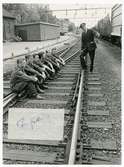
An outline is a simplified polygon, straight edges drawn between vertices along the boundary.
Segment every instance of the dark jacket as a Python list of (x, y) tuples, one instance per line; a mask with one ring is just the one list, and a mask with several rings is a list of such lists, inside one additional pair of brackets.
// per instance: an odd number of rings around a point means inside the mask
[(33, 60), (33, 64), (35, 64), (40, 67), (43, 68), (43, 63), (39, 60)]
[(95, 48), (96, 46), (94, 39), (95, 35), (95, 34), (93, 30), (89, 29), (88, 28), (86, 33), (84, 32), (82, 33), (81, 40), (81, 49), (87, 48), (90, 47), (90, 44), (93, 43), (95, 44)]
[(56, 62), (56, 58), (51, 55), (48, 55), (45, 59), (51, 63), (52, 63), (53, 67), (59, 69), (59, 66), (57, 60)]
[(28, 75), (32, 74), (30, 75), (35, 75), (39, 77), (42, 76), (41, 73), (42, 71), (39, 72), (38, 68), (40, 68), (38, 66), (32, 63), (27, 63), (24, 69)]
[(10, 82), (10, 86), (12, 90), (12, 91), (17, 92), (22, 90), (20, 89), (24, 90), (22, 89), (26, 86), (27, 82), (32, 82), (30, 81), (34, 82), (34, 78), (31, 77), (33, 76), (29, 76), (23, 71), (24, 70), (20, 68), (16, 68), (14, 72), (12, 73)]
[(49, 67), (47, 63), (46, 65), (44, 61), (44, 65), (43, 62), (43, 60), (42, 62), (39, 58), (39, 60), (34, 60), (33, 63), (37, 65), (43, 69), (43, 72), (45, 69), (45, 71), (49, 70), (47, 71), (51, 71), (50, 67)]

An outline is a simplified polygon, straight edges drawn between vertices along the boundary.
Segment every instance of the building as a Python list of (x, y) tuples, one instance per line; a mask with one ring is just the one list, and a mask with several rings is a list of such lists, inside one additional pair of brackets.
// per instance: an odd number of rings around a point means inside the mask
[(40, 41), (44, 40), (55, 39), (60, 37), (60, 26), (56, 25), (57, 24), (52, 24), (44, 22), (36, 22), (32, 23), (28, 23), (15, 25), (15, 31), (17, 36), (21, 37), (22, 41)]
[(15, 36), (14, 33), (15, 35), (15, 30), (14, 26), (16, 22), (16, 18), (9, 13), (8, 11), (3, 8), (3, 40), (8, 40), (14, 37)]

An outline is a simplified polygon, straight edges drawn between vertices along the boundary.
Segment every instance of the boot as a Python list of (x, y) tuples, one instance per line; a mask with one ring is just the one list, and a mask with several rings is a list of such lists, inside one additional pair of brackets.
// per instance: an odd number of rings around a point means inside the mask
[(39, 100), (44, 100), (45, 98), (38, 94), (37, 94), (35, 98)]
[(42, 96), (38, 94), (30, 97), (28, 98), (32, 99), (43, 100), (44, 100), (44, 96), (43, 98)]
[(44, 85), (42, 85), (43, 90), (44, 89), (48, 89), (48, 86)]
[(44, 93), (44, 92), (37, 84), (36, 88), (39, 94), (40, 93)]

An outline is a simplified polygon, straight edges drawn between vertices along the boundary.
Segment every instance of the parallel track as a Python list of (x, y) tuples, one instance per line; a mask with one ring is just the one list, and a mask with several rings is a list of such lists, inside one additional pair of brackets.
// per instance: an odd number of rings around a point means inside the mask
[[(101, 80), (102, 76), (100, 76), (99, 71), (95, 70), (93, 70), (95, 71), (91, 73), (90, 74), (89, 69), (84, 72), (84, 80), (83, 93), (80, 100), (83, 103), (80, 107), (80, 114), (78, 118), (78, 123), (73, 127), (78, 126), (78, 132), (76, 135), (77, 138), (75, 148), (75, 156), (70, 156), (70, 159), (69, 164), (83, 164), (102, 165), (106, 164), (110, 165), (114, 164), (118, 164), (119, 161), (118, 156), (119, 150), (117, 149), (117, 145), (115, 136), (113, 132), (113, 123), (111, 122), (109, 110), (107, 107), (106, 102), (104, 98), (104, 93), (102, 89), (102, 84)], [(74, 148), (73, 150), (72, 148), (72, 154), (73, 152)]]

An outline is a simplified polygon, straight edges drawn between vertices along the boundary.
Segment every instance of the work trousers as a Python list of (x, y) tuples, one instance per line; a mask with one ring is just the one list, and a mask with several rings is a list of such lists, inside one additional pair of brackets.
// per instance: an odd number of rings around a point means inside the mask
[(24, 89), (28, 97), (32, 97), (37, 95), (37, 91), (36, 88), (35, 83), (31, 82), (22, 82), (24, 81), (20, 82), (16, 84), (15, 85), (12, 89), (12, 91), (19, 94), (20, 93), (21, 93)]
[(85, 58), (87, 54), (88, 53), (89, 53), (90, 61), (91, 62), (90, 65), (90, 71), (93, 71), (94, 60), (95, 54), (95, 49), (91, 51), (90, 52), (87, 48), (85, 49), (84, 49), (80, 56), (80, 60), (82, 68), (83, 69), (85, 69), (87, 67), (86, 64), (84, 57)]

